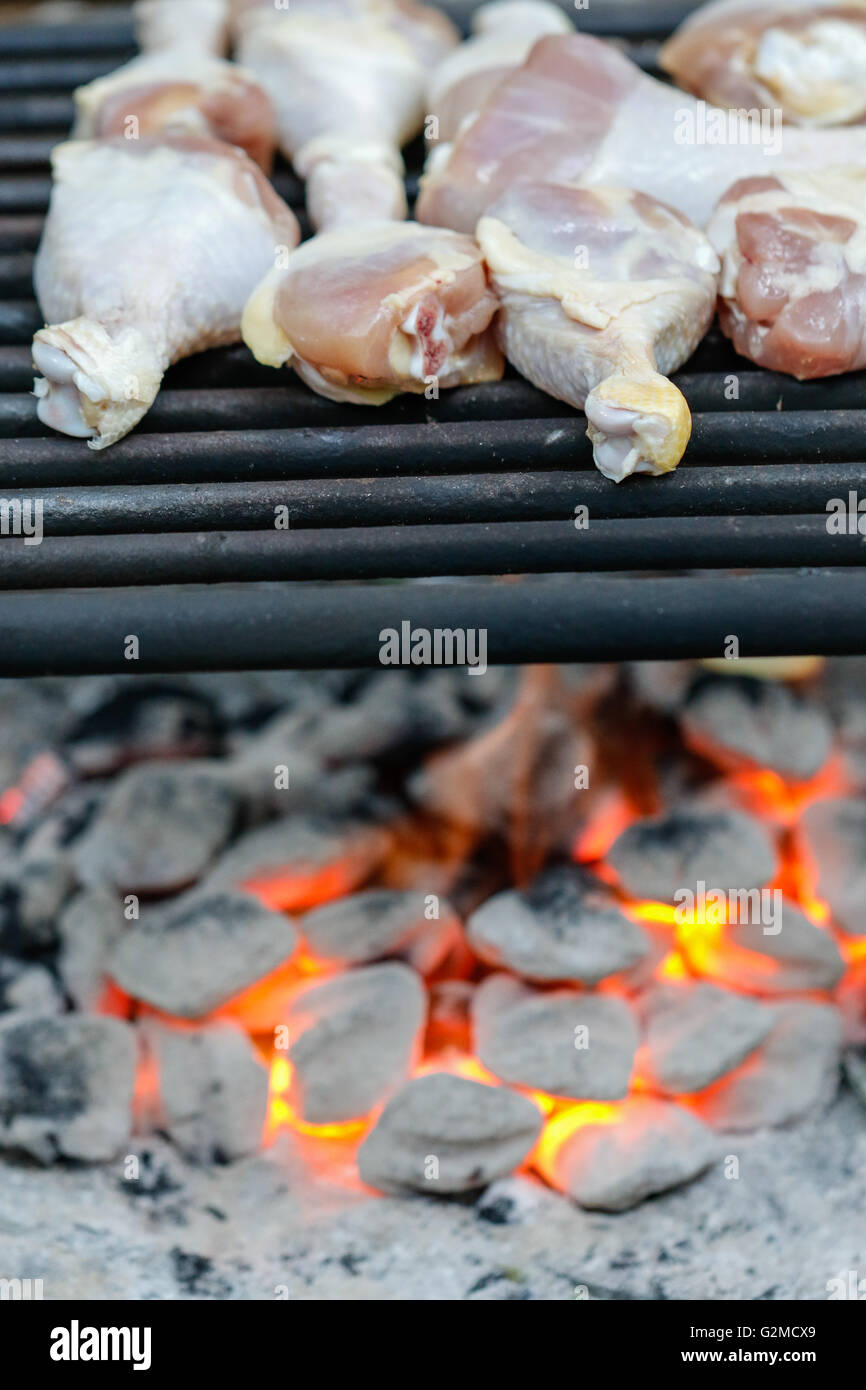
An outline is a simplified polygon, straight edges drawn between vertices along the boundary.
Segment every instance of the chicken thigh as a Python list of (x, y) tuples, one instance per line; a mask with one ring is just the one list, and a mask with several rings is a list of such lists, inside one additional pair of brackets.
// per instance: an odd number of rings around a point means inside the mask
[(457, 137), (447, 158), (425, 175), (416, 213), (419, 221), (471, 232), (485, 209), (511, 186), (526, 179), (633, 187), (683, 211), (696, 225), (703, 226), (721, 195), (740, 176), (771, 174), (777, 167), (821, 168), (833, 163), (866, 163), (866, 126), (826, 131), (791, 128), (769, 120), (751, 121), (739, 114), (710, 107), (645, 75), (613, 46), (585, 35), (547, 36), (536, 43), (522, 67), (504, 78)]
[(245, 300), (279, 253), (298, 244), (298, 222), (258, 169), (241, 151), (197, 136), (134, 140), (74, 141), (58, 146), (53, 155), (54, 188), (35, 268), (36, 294), (48, 325), (35, 334), (32, 359), (41, 376), (35, 383), (39, 418), (49, 426), (103, 448), (121, 438), (143, 417), (156, 397), (164, 371), (172, 361), (203, 349), (238, 340)]
[(683, 455), (692, 427), (686, 400), (666, 377), (691, 354), (711, 323), (715, 306), (718, 260), (707, 238), (681, 214), (640, 193), (614, 188), (586, 188), (547, 183), (521, 183), (504, 194), (481, 219), (476, 233), (502, 304), (498, 325), (500, 343), (507, 357), (525, 377), (550, 394), (585, 410), (597, 468), (617, 483), (633, 473), (662, 474), (675, 468)]
[(781, 172), (774, 177), (741, 180), (726, 193), (708, 227), (708, 235), (722, 259), (719, 312), (721, 325), (738, 351), (759, 365), (804, 379), (821, 377), (866, 367), (866, 168), (833, 168), (816, 173)]
[(788, 121), (804, 125), (832, 125), (866, 120), (866, 0), (754, 0), (715, 0), (688, 17), (661, 51), (660, 64), (683, 88), (719, 106), (734, 108), (779, 107)]
[(243, 315), (243, 338), (259, 361), (275, 367), (290, 363), (313, 389), (332, 400), (379, 405), (401, 392), (423, 393), (430, 388), (499, 379), (504, 366), (490, 327), (498, 302), (488, 286), (483, 259), (473, 239), (411, 223), (382, 223), (319, 233), (290, 256), (286, 268), (272, 270), (251, 298)]
[(401, 147), (420, 130), (425, 112), (425, 94), (428, 70), (459, 39), (456, 31), (440, 12), (402, 0), (293, 0), (289, 11), (275, 13), (272, 7), (246, 9), (239, 26), (238, 59), (256, 76), (271, 98), (275, 110), (281, 147), (307, 185), (307, 208), (316, 229), (406, 216)]
[(472, 22), (472, 36), (445, 57), (433, 72), (428, 89), (428, 110), (438, 118), (438, 140), (452, 141), (466, 120), (475, 115), (488, 95), (509, 72), (520, 66), (537, 40), (547, 34), (572, 32), (573, 26), (560, 7), (545, 0), (492, 0), (475, 10)]
[(276, 128), (270, 100), (252, 76), (231, 63), (182, 46), (140, 56), (108, 75), (79, 88), (75, 94), (76, 117), (72, 138), (89, 139), (124, 134), (129, 140), (171, 131), (207, 135), (244, 149), (266, 172), (271, 169), (276, 143)]

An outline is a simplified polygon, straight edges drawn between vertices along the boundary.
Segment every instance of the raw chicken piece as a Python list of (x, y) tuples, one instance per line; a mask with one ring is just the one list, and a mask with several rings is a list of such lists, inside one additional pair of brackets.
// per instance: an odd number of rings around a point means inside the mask
[(320, 233), (291, 255), (286, 269), (273, 268), (252, 297), (243, 315), (243, 338), (259, 361), (276, 367), (290, 362), (311, 387), (331, 400), (380, 405), (400, 392), (424, 392), (433, 380), (441, 387), (500, 378), (504, 366), (490, 326), (498, 304), (487, 283), (484, 263), (476, 245), (470, 238), (412, 223), (380, 224)]
[(779, 167), (820, 168), (835, 163), (866, 163), (866, 127), (811, 131), (746, 121), (742, 116), (708, 106), (645, 75), (614, 47), (590, 36), (548, 36), (536, 43), (523, 66), (504, 79), (455, 141), (449, 157), (425, 176), (416, 214), (419, 221), (471, 232), (485, 209), (510, 186), (526, 179), (633, 187), (683, 211), (697, 225), (704, 225), (720, 196), (740, 176), (771, 173)]
[(677, 212), (640, 193), (618, 188), (585, 188), (547, 183), (522, 183), (504, 194), (478, 223), (477, 236), (502, 305), (498, 323), (499, 341), (508, 358), (524, 376), (548, 393), (585, 410), (597, 468), (617, 483), (634, 472), (661, 474), (676, 468), (688, 442), (692, 421), (684, 398), (666, 376), (690, 356), (709, 326), (715, 309), (718, 260), (706, 237)]
[(780, 107), (789, 121), (805, 125), (831, 125), (866, 120), (866, 0), (765, 0), (715, 0), (689, 17), (661, 50), (661, 65), (682, 87), (719, 106), (735, 108)]
[(296, 220), (258, 169), (240, 150), (202, 138), (189, 136), (147, 140), (73, 141), (57, 147), (53, 155), (54, 188), (35, 268), (36, 295), (49, 326), (35, 334), (32, 359), (42, 378), (35, 381), (39, 418), (47, 425), (102, 448), (121, 438), (141, 419), (155, 399), (165, 369), (173, 361), (200, 350), (238, 340), (243, 305), (281, 247), (295, 247), (299, 234)]
[(738, 351), (760, 365), (804, 379), (821, 377), (866, 367), (866, 168), (839, 168), (811, 174), (783, 171), (774, 177), (740, 180), (723, 198), (708, 227), (708, 235), (722, 258), (719, 313), (722, 327)]
[(437, 116), (439, 125), (438, 138), (443, 141), (452, 141), (464, 122), (478, 111), (486, 98), (508, 73), (522, 64), (534, 43), (545, 34), (573, 32), (572, 23), (558, 6), (543, 0), (492, 0), (480, 6), (473, 16), (471, 37), (446, 56), (434, 71), (428, 89), (429, 111)]
[(145, 55), (75, 91), (76, 119), (72, 138), (87, 139), (119, 135), (135, 138), (173, 131), (207, 135), (244, 149), (266, 172), (271, 169), (276, 143), (276, 128), (270, 100), (251, 74), (226, 61), (180, 47)]
[(425, 113), (424, 98), (428, 70), (459, 38), (446, 17), (428, 7), (395, 0), (293, 0), (289, 11), (277, 14), (254, 7), (240, 25), (239, 57), (261, 82), (274, 104), (281, 147), (307, 185), (307, 209), (316, 228), (403, 217), (406, 213), (401, 147), (420, 130)]
[(203, 53), (220, 55), (226, 52), (229, 15), (229, 0), (136, 0), (133, 9), (136, 37), (139, 46), (144, 52), (172, 47), (182, 44), (191, 46)]

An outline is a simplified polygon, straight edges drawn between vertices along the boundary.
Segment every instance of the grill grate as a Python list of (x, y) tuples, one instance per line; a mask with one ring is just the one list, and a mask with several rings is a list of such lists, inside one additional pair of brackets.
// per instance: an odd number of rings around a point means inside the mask
[[(260, 368), (242, 347), (202, 354), (171, 369), (157, 403), (134, 434), (103, 454), (44, 430), (35, 418), (29, 343), (41, 320), (31, 294), (32, 262), (50, 189), (47, 156), (70, 122), (72, 87), (123, 62), (133, 51), (131, 24), (115, 16), (106, 22), (0, 29), (0, 218), (0, 499), (42, 501), (45, 539), (38, 547), (5, 535), (0, 546), (0, 674), (126, 670), (124, 637), (139, 636), (138, 670), (376, 664), (383, 627), (485, 627), (490, 660), (581, 660), (721, 654), (728, 634), (738, 635), (741, 653), (860, 652), (866, 579), (861, 536), (830, 536), (825, 525), (828, 498), (866, 493), (866, 410), (860, 409), (865, 374), (803, 385), (739, 360), (715, 329), (677, 379), (694, 413), (694, 432), (685, 463), (664, 480), (635, 479), (618, 488), (595, 472), (582, 417), (512, 375), (496, 385), (445, 392), (437, 403), (407, 396), (376, 412), (323, 401), (291, 377)], [(658, 40), (689, 7), (621, 2), (578, 13), (580, 28), (621, 35), (630, 55), (654, 71)], [(275, 186), (297, 210), (303, 198), (299, 180), (283, 165)], [(276, 505), (289, 506), (291, 530), (273, 529)], [(589, 528), (575, 529), (573, 515), (580, 504), (589, 508)], [(422, 151), (416, 148), (408, 187), (414, 192)], [(731, 376), (738, 378), (738, 399), (728, 400)], [(381, 583), (399, 579), (437, 579), (436, 583)]]

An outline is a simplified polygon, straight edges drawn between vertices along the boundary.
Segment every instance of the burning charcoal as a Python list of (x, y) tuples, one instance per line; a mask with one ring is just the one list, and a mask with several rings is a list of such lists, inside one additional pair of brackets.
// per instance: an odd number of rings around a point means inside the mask
[(725, 770), (745, 768), (768, 768), (790, 780), (805, 780), (815, 775), (827, 760), (832, 745), (832, 725), (823, 710), (803, 699), (782, 683), (741, 677), (705, 678), (694, 689), (680, 715), (680, 725), (687, 745)]
[(102, 996), (106, 983), (107, 961), (114, 944), (126, 925), (121, 902), (114, 891), (103, 886), (82, 890), (71, 899), (60, 917), (58, 927), (60, 942), (58, 969), (66, 991), (77, 1007), (85, 1011), (95, 1010)]
[(756, 888), (766, 885), (775, 875), (777, 868), (776, 850), (768, 832), (760, 822), (740, 812), (694, 808), (632, 823), (617, 839), (608, 854), (608, 861), (618, 875), (626, 892), (632, 897), (667, 902), (676, 902), (675, 895), (682, 890), (695, 891), (701, 881), (707, 889), (723, 890)]
[(362, 1180), (370, 1186), (388, 1192), (418, 1191), (430, 1195), (458, 1193), (478, 1189), (509, 1173), (523, 1161), (538, 1138), (542, 1125), (542, 1114), (532, 1101), (506, 1087), (488, 1086), (448, 1073), (435, 1073), (414, 1078), (392, 1098), (358, 1152), (358, 1166)]
[(638, 1074), (652, 1089), (673, 1095), (702, 1090), (738, 1066), (765, 1040), (775, 1022), (770, 1011), (759, 1003), (708, 983), (656, 984), (638, 1002), (645, 1030), (645, 1041), (638, 1055)]
[(106, 776), (131, 763), (146, 759), (199, 756), (212, 751), (216, 740), (215, 720), (210, 703), (194, 690), (170, 683), (151, 682), (133, 677), (129, 679), (115, 678), (92, 687), (91, 699), (67, 734), (66, 749), (76, 769), (84, 776)]
[(866, 936), (866, 799), (838, 798), (814, 802), (806, 811), (797, 828), (799, 844), (811, 868), (815, 893), (829, 904), (834, 924), (843, 932), (855, 936)]
[(866, 1105), (866, 1043), (859, 1046), (847, 1048), (843, 1055), (843, 1064), (846, 1077), (852, 1089), (862, 1102)]
[(14, 1015), (0, 1026), (0, 1148), (24, 1151), (46, 1164), (58, 1156), (93, 1162), (112, 1159), (127, 1140), (130, 1130), (137, 1052), (135, 1030), (115, 1018), (74, 1016), (22, 1018)]
[(676, 714), (682, 707), (694, 682), (699, 668), (691, 661), (644, 661), (629, 664), (628, 670), (632, 685), (638, 698), (646, 705), (660, 714), (667, 715)]
[(310, 1124), (341, 1123), (363, 1117), (389, 1097), (408, 1076), (417, 1059), (426, 1012), (426, 993), (418, 975), (405, 964), (390, 963), (360, 968), (302, 989), (294, 996), (284, 1019), (289, 1034), (289, 1059), (292, 1071), (288, 1100), (298, 1117)]
[(53, 975), (44, 966), (30, 962), (25, 962), (10, 956), (0, 955), (0, 1013), (20, 1011), (32, 1014), (60, 1014), (64, 1007), (62, 995)]
[(631, 969), (647, 954), (649, 947), (643, 931), (623, 914), (613, 893), (589, 872), (575, 865), (562, 865), (543, 871), (525, 891), (508, 890), (489, 899), (468, 919), (469, 946), (487, 963), (514, 971), (528, 979), (540, 982), (572, 981), (592, 986), (607, 976)]
[(85, 884), (107, 883), (126, 893), (157, 894), (175, 892), (196, 881), (231, 834), (237, 807), (232, 793), (219, 776), (193, 763), (183, 764), (140, 764), (118, 777), (99, 815), (76, 848), (79, 873)]
[(20, 775), (32, 758), (43, 752), (53, 741), (60, 742), (68, 721), (68, 711), (65, 700), (58, 690), (53, 690), (48, 682), (25, 680), (2, 680), (0, 684), (0, 794), (7, 793), (17, 782)]
[(208, 890), (246, 887), (271, 906), (291, 911), (303, 911), (353, 891), (368, 879), (381, 862), (390, 842), (388, 833), (379, 827), (352, 822), (343, 823), (322, 817), (291, 816), (252, 831), (241, 837), (221, 858), (202, 886)]
[(67, 855), (55, 854), (17, 862), (7, 867), (0, 877), (0, 940), (6, 948), (24, 955), (41, 952), (55, 945), (57, 938), (57, 918), (64, 902), (72, 891), (74, 883), (73, 871)]
[(111, 976), (127, 993), (169, 1014), (191, 1019), (206, 1015), (285, 962), (295, 949), (296, 936), (293, 924), (287, 916), (267, 910), (254, 896), (240, 893), (213, 893), (195, 892), (149, 914), (123, 932), (110, 955), (107, 968)]
[(568, 989), (542, 992), (526, 987), (509, 975), (501, 974), (488, 978), (475, 992), (473, 1011), (475, 1049), (483, 1064), (503, 1081), (556, 1096), (574, 1099), (619, 1100), (626, 1095), (638, 1040), (637, 1026), (629, 1006), (617, 997), (587, 994)]
[(201, 1163), (230, 1161), (259, 1150), (268, 1101), (268, 1071), (243, 1030), (227, 1022), (193, 1030), (173, 1028), (148, 1020), (143, 1030), (147, 1045), (157, 1065), (159, 1093), (158, 1111), (155, 1120), (188, 1159)]
[(815, 926), (791, 901), (783, 900), (772, 932), (759, 920), (732, 920), (715, 932), (682, 933), (681, 947), (696, 971), (732, 988), (766, 996), (771, 996), (811, 989), (828, 990), (834, 988), (844, 973), (845, 963), (834, 936)]
[(330, 903), (307, 914), (298, 925), (311, 954), (319, 960), (337, 962), (348, 965), (362, 964), (389, 956), (401, 956), (422, 975), (431, 974), (459, 938), (460, 923), (450, 903), (434, 895), (433, 899), (420, 893), (375, 889), (357, 893)]
[(675, 1104), (646, 1097), (635, 1097), (597, 1118), (591, 1106), (586, 1120), (577, 1112), (568, 1111), (552, 1122), (541, 1146), (535, 1167), (550, 1184), (586, 1208), (618, 1212), (627, 1210), (646, 1198), (691, 1181), (717, 1160), (720, 1144), (699, 1120)]
[(797, 1001), (765, 1006), (773, 1013), (773, 1028), (761, 1048), (727, 1079), (719, 1082), (702, 1096), (693, 1097), (692, 1103), (697, 1114), (708, 1124), (720, 1130), (745, 1131), (787, 1124), (832, 1101), (838, 1088), (842, 1026), (839, 1011), (830, 1005)]

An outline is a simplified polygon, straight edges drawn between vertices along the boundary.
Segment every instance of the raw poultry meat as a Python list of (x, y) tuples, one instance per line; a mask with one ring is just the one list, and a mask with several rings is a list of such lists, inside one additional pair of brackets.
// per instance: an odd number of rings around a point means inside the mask
[(227, 43), (230, 0), (136, 0), (133, 9), (136, 38), (140, 49), (144, 52), (176, 46), (182, 44), (196, 48), (201, 52), (221, 55), (226, 51)]
[(596, 464), (604, 475), (618, 482), (633, 473), (662, 474), (676, 467), (688, 442), (692, 422), (684, 397), (666, 377), (690, 355), (710, 325), (715, 307), (718, 260), (707, 238), (681, 214), (640, 193), (622, 189), (528, 182), (516, 185), (495, 202), (480, 221), (476, 233), (502, 304), (498, 323), (499, 341), (509, 360), (535, 385), (585, 411)]
[(33, 346), (39, 419), (100, 449), (121, 438), (143, 417), (157, 395), (164, 371), (171, 362), (202, 349), (238, 340), (243, 307), (252, 289), (274, 260), (276, 247), (295, 247), (299, 234), (297, 221), (258, 169), (241, 151), (198, 136), (132, 140), (74, 141), (58, 146), (53, 155), (54, 188), (34, 272), (37, 296), (48, 325), (35, 335)]
[(401, 391), (422, 393), (432, 385), (443, 387), (500, 378), (504, 366), (490, 327), (498, 303), (488, 286), (482, 256), (472, 238), (411, 223), (381, 223), (319, 233), (291, 255), (285, 269), (273, 269), (251, 298), (243, 317), (243, 338), (259, 361), (276, 367), (290, 362), (310, 387), (333, 400), (379, 405)]
[(722, 258), (719, 313), (722, 327), (739, 352), (761, 365), (805, 380), (866, 367), (866, 168), (839, 168), (813, 173), (782, 172), (774, 177), (738, 181), (723, 198), (708, 227), (708, 235)]
[(645, 75), (613, 46), (585, 35), (547, 36), (536, 43), (523, 66), (504, 78), (455, 141), (445, 162), (436, 162), (424, 181), (416, 212), (419, 221), (471, 232), (485, 209), (513, 184), (528, 179), (633, 187), (685, 212), (697, 225), (704, 225), (719, 198), (738, 177), (772, 173), (777, 167), (818, 168), (840, 163), (866, 163), (866, 126), (827, 130), (801, 130), (768, 122), (750, 122), (735, 113), (710, 107)]
[(399, 218), (406, 214), (401, 147), (420, 130), (425, 112), (425, 91), (429, 69), (459, 38), (445, 16), (425, 6), (391, 0), (295, 0), (284, 14), (256, 6), (246, 10), (239, 26), (238, 58), (262, 84), (274, 104), (281, 147), (307, 185), (307, 206), (314, 226), (355, 225), (360, 221)]
[(682, 87), (719, 106), (735, 108), (781, 107), (787, 120), (804, 125), (831, 125), (866, 120), (866, 0), (751, 0), (716, 0), (690, 16), (661, 50), (660, 64)]
[(438, 140), (452, 141), (464, 122), (474, 115), (501, 79), (524, 61), (533, 44), (545, 34), (573, 32), (572, 23), (558, 6), (543, 0), (492, 0), (475, 11), (472, 22), (472, 36), (447, 55), (433, 72), (428, 89), (428, 107), (438, 120)]
[(252, 76), (230, 62), (182, 46), (141, 56), (110, 74), (78, 89), (75, 94), (76, 116), (72, 137), (80, 140), (116, 135), (136, 138), (171, 131), (207, 135), (244, 149), (266, 172), (270, 170), (276, 145), (276, 128), (270, 100)]

